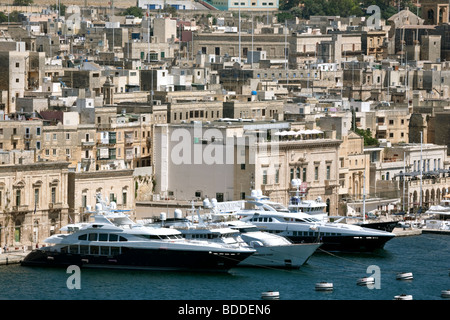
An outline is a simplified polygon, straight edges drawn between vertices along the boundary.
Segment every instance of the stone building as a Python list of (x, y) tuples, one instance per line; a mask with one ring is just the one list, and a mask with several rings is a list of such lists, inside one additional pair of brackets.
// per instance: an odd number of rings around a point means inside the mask
[[(294, 189), (290, 184), (292, 179), (297, 178), (307, 183), (306, 199), (315, 199), (320, 196), (327, 205), (327, 212), (331, 215), (337, 215), (338, 211), (339, 167), (339, 149), (342, 140), (314, 137), (303, 139), (290, 139), (277, 142), (258, 143), (255, 148), (250, 148), (250, 155), (254, 152), (255, 165), (245, 165), (245, 169), (236, 176), (236, 184), (244, 189), (261, 189), (264, 195), (268, 196), (273, 200), (287, 205)], [(245, 177), (249, 175), (253, 176), (250, 180)]]
[[(193, 39), (194, 53), (199, 51), (205, 54), (213, 54), (217, 56), (241, 57), (241, 59), (248, 59), (248, 54), (252, 49), (252, 45), (255, 51), (267, 51), (267, 59), (285, 59), (286, 55), (285, 54), (286, 46), (289, 46), (289, 40), (290, 36), (288, 36), (288, 40), (286, 43), (284, 33), (276, 34), (256, 34), (252, 35), (247, 33), (241, 33), (240, 39), (241, 43), (239, 46), (239, 33), (199, 33), (193, 35)], [(241, 52), (238, 51), (240, 47)]]
[(68, 176), (68, 198), (69, 214), (71, 222), (76, 222), (89, 221), (89, 217), (92, 213), (87, 209), (95, 210), (96, 198), (97, 194), (100, 194), (103, 200), (113, 201), (117, 203), (117, 208), (123, 210), (129, 210), (132, 215), (135, 208), (133, 169), (126, 169), (124, 170), (116, 170), (89, 172), (70, 172)]
[(7, 114), (16, 112), (16, 99), (24, 96), (25, 88), (28, 88), (29, 82), (29, 78), (27, 77), (29, 52), (25, 50), (25, 42), (13, 42), (17, 47), (17, 49), (9, 51), (2, 51), (6, 48), (0, 42), (0, 46), (3, 50), (0, 49), (0, 70), (3, 70), (0, 75), (0, 90), (5, 98), (5, 104), (2, 109)]
[[(68, 168), (69, 162), (34, 162), (34, 155), (28, 154), (35, 152), (29, 151), (20, 157), (12, 157), (9, 162), (0, 165), (0, 244), (16, 247), (29, 246), (33, 247), (38, 243), (42, 244), (44, 239), (57, 232), (60, 228), (68, 223), (68, 213), (69, 209), (67, 199)], [(19, 152), (10, 151), (10, 156)]]
[(449, 4), (447, 1), (437, 0), (420, 0), (421, 10), (421, 14), (426, 24), (436, 25), (441, 24), (445, 24), (449, 22)]

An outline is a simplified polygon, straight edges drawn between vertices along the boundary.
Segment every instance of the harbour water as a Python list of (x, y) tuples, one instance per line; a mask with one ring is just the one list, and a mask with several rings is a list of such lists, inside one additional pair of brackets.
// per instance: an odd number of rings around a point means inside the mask
[[(71, 274), (64, 269), (56, 269), (29, 267), (14, 265), (0, 266), (0, 299), (5, 300), (197, 300), (260, 300), (262, 292), (271, 290), (280, 292), (280, 300), (392, 300), (396, 295), (405, 294), (412, 295), (414, 300), (444, 300), (441, 296), (441, 291), (450, 289), (450, 239), (448, 235), (424, 234), (417, 236), (395, 238), (388, 242), (383, 250), (368, 254), (352, 254), (316, 252), (303, 267), (297, 270), (289, 270), (265, 268), (235, 268), (224, 274), (206, 273), (193, 273), (80, 269), (80, 289), (68, 289), (67, 281)], [(368, 271), (368, 267), (379, 270), (376, 286), (372, 289), (355, 285), (359, 278), (373, 276), (373, 271)], [(315, 284), (323, 281), (334, 283), (334, 290), (330, 292), (315, 291)], [(396, 280), (397, 272), (413, 272), (414, 280), (403, 281)]]

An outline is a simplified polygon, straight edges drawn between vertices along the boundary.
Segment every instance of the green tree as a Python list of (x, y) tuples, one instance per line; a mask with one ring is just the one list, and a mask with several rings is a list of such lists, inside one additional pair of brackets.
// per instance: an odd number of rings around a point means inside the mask
[(364, 138), (364, 146), (372, 146), (379, 145), (379, 141), (375, 138), (373, 138), (371, 132), (369, 128), (365, 129), (367, 130), (357, 128), (353, 131)]
[(7, 22), (8, 20), (8, 16), (6, 15), (4, 14), (6, 13), (0, 12), (0, 23)]
[(131, 16), (142, 18), (143, 16), (143, 12), (142, 8), (138, 7), (130, 7), (123, 11), (121, 15), (127, 16), (128, 15), (133, 15)]
[(276, 14), (278, 22), (280, 23), (284, 23), (287, 20), (291, 20), (295, 17), (294, 16), (291, 12), (292, 11), (281, 11)]
[(29, 5), (33, 4), (33, 0), (14, 0), (13, 3), (14, 6), (31, 6)]

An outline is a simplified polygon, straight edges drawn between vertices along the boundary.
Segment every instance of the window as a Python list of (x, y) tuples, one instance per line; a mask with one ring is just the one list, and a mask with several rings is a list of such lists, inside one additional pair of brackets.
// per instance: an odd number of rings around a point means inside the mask
[(16, 191), (16, 206), (20, 206), (21, 204), (21, 191), (22, 190), (18, 189)]
[(99, 237), (98, 241), (108, 241), (108, 234), (106, 233), (101, 233), (100, 235), (99, 233)]
[(78, 240), (87, 240), (87, 234), (82, 234), (84, 235), (80, 235), (78, 238)]
[(314, 176), (316, 181), (319, 179), (319, 168), (317, 165), (315, 168)]
[(303, 170), (303, 176), (302, 179), (304, 183), (306, 180), (306, 175), (307, 171), (306, 168), (303, 168), (302, 172)]
[(51, 190), (51, 203), (54, 203), (52, 204), (56, 203), (56, 187), (52, 187)]
[(276, 169), (275, 170), (275, 183), (278, 184), (279, 182), (279, 173), (280, 169), (278, 168)]
[(127, 192), (125, 191), (123, 191), (122, 196), (122, 204), (125, 205), (127, 204)]
[(116, 234), (109, 234), (109, 240), (110, 242), (114, 242), (118, 241), (118, 235)]
[(39, 136), (41, 135), (41, 129), (42, 128), (38, 127), (36, 129), (36, 135)]
[(329, 180), (330, 180), (330, 175), (331, 167), (328, 165), (326, 169), (327, 170), (326, 173), (326, 179)]
[(97, 233), (89, 233), (88, 238), (89, 241), (97, 241)]
[(224, 194), (222, 193), (216, 193), (216, 200), (219, 202), (223, 202), (224, 200)]
[(39, 190), (40, 189), (36, 188), (34, 190), (34, 203), (35, 207), (38, 207), (39, 205)]
[(82, 196), (82, 207), (85, 208), (86, 208), (87, 204), (87, 196), (88, 195), (84, 194)]
[(262, 184), (265, 185), (267, 184), (267, 170), (263, 170), (263, 175)]

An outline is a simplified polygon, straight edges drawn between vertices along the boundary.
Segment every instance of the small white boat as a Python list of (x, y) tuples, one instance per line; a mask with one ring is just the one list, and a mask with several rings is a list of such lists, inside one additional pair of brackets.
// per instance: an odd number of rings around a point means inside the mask
[(320, 282), (315, 284), (315, 290), (320, 291), (330, 291), (334, 289), (333, 287), (333, 283), (325, 282)]
[(396, 275), (396, 279), (399, 280), (411, 280), (413, 279), (413, 275), (412, 272), (401, 272), (403, 273), (399, 273)]
[(280, 295), (279, 296), (279, 292), (275, 291), (265, 291), (267, 292), (262, 292), (261, 297), (264, 300), (278, 300)]
[(446, 298), (450, 298), (450, 290), (442, 290), (441, 293), (441, 297)]
[(398, 295), (394, 297), (394, 300), (413, 300), (413, 296), (412, 295), (402, 294), (400, 295)]
[(374, 284), (375, 283), (375, 279), (372, 277), (363, 277), (365, 278), (361, 278), (357, 280), (357, 285), (364, 286), (371, 284)]

